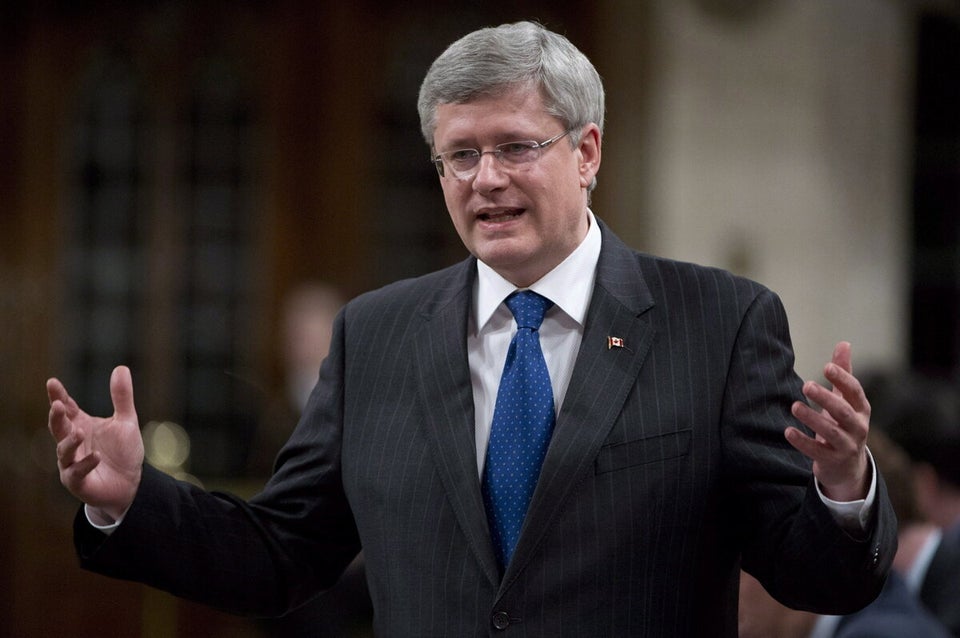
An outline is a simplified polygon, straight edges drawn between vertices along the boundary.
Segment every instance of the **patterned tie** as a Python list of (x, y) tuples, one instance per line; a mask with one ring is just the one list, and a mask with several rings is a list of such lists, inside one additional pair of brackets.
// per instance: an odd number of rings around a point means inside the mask
[(486, 459), (482, 488), (494, 547), (502, 568), (508, 564), (514, 551), (524, 517), (536, 485), (555, 421), (553, 394), (550, 380), (540, 343), (538, 331), (546, 311), (553, 302), (531, 291), (515, 292), (505, 300), (516, 320), (518, 329), (510, 343), (497, 395)]

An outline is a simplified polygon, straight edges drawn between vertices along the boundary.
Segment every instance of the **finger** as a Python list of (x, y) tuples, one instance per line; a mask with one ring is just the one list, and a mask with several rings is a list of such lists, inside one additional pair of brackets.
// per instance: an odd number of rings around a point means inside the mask
[(786, 428), (784, 432), (785, 437), (792, 446), (807, 457), (815, 461), (823, 456), (825, 452), (824, 444), (805, 434), (796, 428), (791, 426)]
[(136, 421), (136, 415), (133, 392), (132, 377), (129, 369), (125, 366), (117, 366), (113, 371), (110, 382), (110, 389), (115, 415), (118, 419), (128, 421)]
[(816, 382), (809, 381), (804, 384), (802, 391), (808, 400), (820, 406), (822, 410), (821, 414), (826, 413), (835, 421), (845, 428), (853, 427), (859, 420), (859, 413), (853, 404), (857, 403), (860, 408), (865, 402), (861, 391), (859, 398), (849, 385), (839, 385), (840, 391), (832, 391), (828, 390)]
[(79, 407), (67, 391), (64, 385), (57, 378), (50, 378), (46, 384), (46, 388), (49, 400), (51, 404), (55, 401), (60, 401), (63, 405), (67, 413), (71, 415), (76, 415), (79, 411)]
[(833, 394), (847, 402), (857, 413), (869, 414), (870, 406), (862, 386), (857, 378), (848, 370), (832, 363), (826, 366), (824, 372), (827, 379), (833, 386)]
[(833, 463), (847, 455), (852, 450), (849, 446), (839, 449), (823, 439), (811, 437), (794, 427), (789, 426), (784, 430), (785, 439), (796, 449), (816, 463)]
[[(805, 409), (804, 413), (820, 415), (826, 418), (827, 415), (831, 414), (831, 410), (839, 411), (841, 405), (844, 401), (842, 395), (836, 393), (817, 382), (811, 381), (806, 381), (801, 390), (803, 394), (807, 399), (809, 406), (800, 402)], [(795, 406), (795, 410), (800, 406)]]
[(50, 403), (56, 400), (63, 400), (67, 395), (65, 388), (59, 380), (55, 378), (49, 378), (46, 383), (46, 390)]
[(820, 386), (816, 386), (819, 392), (824, 396), (823, 400), (825, 404), (822, 411), (817, 411), (802, 402), (795, 402), (792, 407), (792, 412), (795, 417), (813, 431), (823, 443), (833, 450), (850, 450), (856, 447), (866, 439), (866, 432), (848, 404)]
[(72, 423), (66, 415), (66, 409), (61, 400), (57, 399), (52, 402), (49, 413), (48, 420), (48, 428), (55, 441), (59, 442), (69, 435), (73, 428)]
[(835, 345), (832, 357), (832, 362), (847, 372), (852, 374), (852, 347), (850, 343), (845, 341), (841, 341)]
[(57, 442), (56, 450), (58, 465), (63, 469), (70, 467), (76, 462), (76, 453), (83, 441), (82, 435), (78, 432), (72, 432)]
[(49, 378), (46, 383), (46, 389), (50, 403), (58, 400), (66, 405), (70, 401), (70, 397), (64, 385), (57, 378)]
[(837, 439), (842, 433), (837, 431), (839, 426), (828, 416), (825, 416), (823, 412), (816, 410), (803, 402), (797, 401), (792, 405), (792, 413), (796, 419), (808, 427), (816, 435), (822, 440), (829, 442)]
[(91, 453), (67, 467), (61, 469), (61, 482), (71, 491), (76, 492), (85, 477), (93, 471), (100, 464), (100, 456), (96, 453)]

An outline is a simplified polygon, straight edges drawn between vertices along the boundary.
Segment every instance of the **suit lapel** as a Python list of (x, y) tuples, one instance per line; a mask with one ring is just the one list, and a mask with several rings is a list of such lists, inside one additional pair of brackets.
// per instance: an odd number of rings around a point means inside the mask
[[(603, 245), (582, 341), (570, 383), (514, 557), (501, 583), (502, 591), (521, 570), (580, 479), (593, 468), (593, 462), (633, 386), (655, 333), (647, 312), (654, 302), (641, 276), (635, 254), (601, 223)], [(424, 321), (415, 337), (416, 363), (427, 436), (444, 489), (458, 522), (485, 575), (494, 585), (500, 580), (477, 475), (473, 394), (466, 348), (466, 336), (476, 264), (471, 258), (451, 270), (420, 310)], [(623, 347), (609, 347), (608, 337), (620, 337)]]
[(474, 402), (466, 346), (467, 325), (472, 296), (472, 286), (476, 271), (476, 260), (468, 259), (453, 270), (453, 275), (442, 282), (435, 293), (421, 309), (424, 321), (416, 336), (416, 371), (418, 375), (427, 437), (430, 443), (442, 483), (459, 524), (486, 575), (495, 586), (499, 580), (498, 567), (489, 536), (487, 520), (480, 490), (476, 458)]
[[(655, 332), (647, 312), (653, 305), (652, 297), (641, 276), (635, 254), (601, 224), (603, 242), (595, 286), (586, 320), (584, 334), (568, 390), (558, 416), (554, 432), (514, 556), (503, 581), (502, 589), (508, 586), (518, 571), (522, 568), (584, 474), (593, 471), (593, 461), (622, 408), (650, 346)], [(621, 338), (622, 346), (609, 344), (609, 337)]]

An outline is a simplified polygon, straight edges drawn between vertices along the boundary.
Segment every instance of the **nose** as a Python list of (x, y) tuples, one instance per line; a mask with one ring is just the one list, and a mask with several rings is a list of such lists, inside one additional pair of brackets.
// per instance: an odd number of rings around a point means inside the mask
[(507, 172), (494, 153), (485, 153), (480, 156), (476, 174), (473, 180), (473, 189), (480, 193), (487, 193), (503, 187), (508, 183), (509, 179)]

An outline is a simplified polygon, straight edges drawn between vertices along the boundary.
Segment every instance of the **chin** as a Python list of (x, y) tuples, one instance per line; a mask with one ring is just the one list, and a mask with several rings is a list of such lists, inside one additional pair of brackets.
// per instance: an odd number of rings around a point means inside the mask
[(479, 259), (491, 267), (497, 270), (512, 270), (521, 269), (530, 265), (533, 255), (527, 251), (505, 250), (488, 250), (481, 250), (476, 253)]

